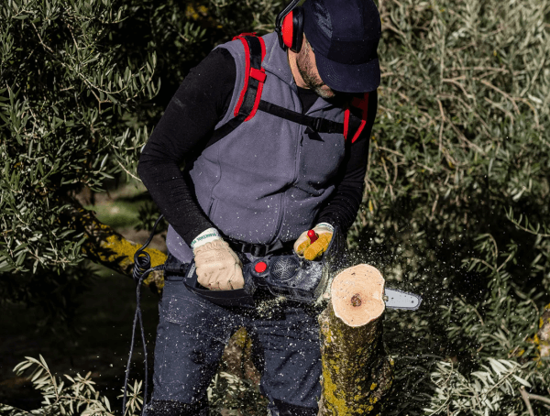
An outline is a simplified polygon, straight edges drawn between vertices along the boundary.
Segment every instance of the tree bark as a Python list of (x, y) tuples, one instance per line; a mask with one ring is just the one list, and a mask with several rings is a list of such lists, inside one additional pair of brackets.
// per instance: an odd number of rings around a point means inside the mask
[(319, 416), (331, 415), (336, 416), (367, 415), (381, 415), (385, 399), (388, 395), (393, 381), (393, 361), (386, 354), (382, 340), (382, 319), (385, 306), (383, 297), (384, 291), (384, 280), (378, 270), (371, 266), (359, 265), (345, 270), (336, 276), (332, 284), (331, 292), (332, 298), (328, 306), (319, 317), (321, 336), (321, 343), (323, 374), (322, 379), (322, 395), (319, 404)]

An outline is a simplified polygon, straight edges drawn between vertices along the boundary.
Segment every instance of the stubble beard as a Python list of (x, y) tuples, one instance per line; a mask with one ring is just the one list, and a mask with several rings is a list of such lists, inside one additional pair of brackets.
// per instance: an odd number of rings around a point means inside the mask
[(300, 59), (296, 59), (296, 65), (299, 72), (305, 84), (309, 89), (313, 90), (316, 94), (324, 99), (329, 99), (334, 98), (335, 94), (331, 89), (323, 89), (323, 87), (327, 87), (325, 83), (319, 78), (314, 77), (311, 73), (312, 71), (308, 61), (307, 61), (304, 56), (304, 60)]

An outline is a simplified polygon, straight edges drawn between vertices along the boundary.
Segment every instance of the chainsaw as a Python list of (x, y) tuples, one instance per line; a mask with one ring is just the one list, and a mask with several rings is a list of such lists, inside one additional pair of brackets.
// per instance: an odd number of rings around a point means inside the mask
[[(330, 281), (330, 274), (322, 261), (308, 261), (296, 255), (272, 255), (257, 259), (244, 265), (242, 270), (245, 284), (242, 289), (223, 291), (218, 291), (206, 289), (198, 283), (196, 269), (194, 262), (184, 265), (176, 260), (166, 262), (165, 267), (165, 275), (170, 280), (169, 273), (183, 275), (183, 283), (192, 291), (216, 304), (223, 306), (254, 306), (254, 295), (260, 290), (266, 290), (276, 297), (282, 297), (290, 301), (311, 304), (318, 304), (328, 298), (327, 291)], [(419, 295), (395, 289), (385, 288), (385, 294), (384, 298), (386, 307), (391, 309), (416, 310), (420, 307), (422, 299)]]

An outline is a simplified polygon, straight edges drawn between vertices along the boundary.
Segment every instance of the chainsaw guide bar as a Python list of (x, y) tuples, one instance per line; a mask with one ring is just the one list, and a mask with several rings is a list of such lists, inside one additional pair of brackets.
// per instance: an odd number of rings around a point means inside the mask
[(385, 288), (385, 294), (384, 299), (386, 308), (394, 309), (413, 310), (413, 311), (418, 310), (423, 299), (418, 295), (408, 292), (402, 291), (397, 289)]

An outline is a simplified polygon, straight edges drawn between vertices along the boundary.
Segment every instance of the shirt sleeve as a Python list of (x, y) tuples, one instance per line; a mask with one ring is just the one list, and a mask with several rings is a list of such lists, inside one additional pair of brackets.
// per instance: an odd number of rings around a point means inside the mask
[(227, 49), (219, 48), (211, 52), (198, 66), (191, 70), (169, 103), (164, 114), (143, 149), (138, 163), (138, 174), (163, 215), (185, 242), (189, 245), (195, 237), (206, 229), (214, 226), (198, 204), (189, 179), (180, 169), (186, 159), (207, 143), (216, 125), (225, 114), (230, 104), (236, 78), (236, 66), (233, 58)]
[(336, 188), (334, 192), (324, 205), (318, 215), (317, 223), (323, 222), (327, 222), (339, 228), (344, 234), (350, 228), (354, 221), (361, 203), (365, 184), (365, 178), (367, 167), (370, 138), (377, 111), (378, 100), (376, 91), (369, 93), (369, 102), (367, 118), (367, 122), (361, 134), (353, 144), (347, 142), (346, 154), (344, 162), (337, 178)]

